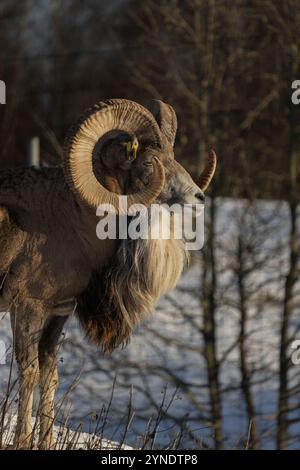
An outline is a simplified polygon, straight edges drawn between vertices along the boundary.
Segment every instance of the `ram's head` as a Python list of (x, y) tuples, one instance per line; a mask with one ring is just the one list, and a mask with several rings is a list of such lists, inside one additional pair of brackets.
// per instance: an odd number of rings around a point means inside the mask
[(175, 159), (173, 149), (177, 128), (176, 115), (172, 107), (160, 101), (154, 101), (151, 107), (151, 112), (137, 103), (122, 99), (115, 99), (99, 103), (88, 110), (71, 130), (65, 142), (65, 158), (64, 162), (66, 178), (74, 191), (90, 206), (96, 208), (102, 204), (112, 204), (118, 213), (122, 213), (122, 208), (119, 204), (119, 195), (128, 195), (127, 208), (134, 204), (142, 204), (147, 207), (154, 202), (166, 203), (195, 204), (204, 201), (204, 192), (212, 179), (216, 165), (216, 157), (213, 151), (209, 154), (208, 164), (199, 179), (198, 186), (191, 177)]

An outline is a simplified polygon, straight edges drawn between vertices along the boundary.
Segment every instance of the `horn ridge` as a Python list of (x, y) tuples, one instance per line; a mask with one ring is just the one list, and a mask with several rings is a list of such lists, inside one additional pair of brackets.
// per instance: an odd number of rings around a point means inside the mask
[(216, 169), (217, 161), (217, 157), (215, 151), (211, 149), (208, 156), (208, 161), (204, 169), (199, 178), (198, 185), (202, 191), (205, 191), (208, 187), (214, 175)]
[[(97, 179), (93, 171), (92, 157), (94, 148), (99, 139), (108, 132), (114, 129), (127, 132), (133, 132), (139, 135), (144, 132), (150, 137), (154, 147), (161, 148), (161, 136), (159, 128), (152, 114), (140, 104), (129, 100), (119, 99), (113, 99), (98, 103), (89, 108), (71, 128), (65, 140), (64, 149), (64, 168), (66, 180), (73, 191), (79, 195), (86, 203), (93, 207), (97, 207), (101, 204), (112, 204), (119, 213), (119, 195), (108, 191)], [(150, 185), (139, 192), (130, 196), (131, 205), (137, 202), (149, 205), (160, 193), (163, 186), (164, 178), (162, 165), (155, 158), (154, 169), (154, 177)]]

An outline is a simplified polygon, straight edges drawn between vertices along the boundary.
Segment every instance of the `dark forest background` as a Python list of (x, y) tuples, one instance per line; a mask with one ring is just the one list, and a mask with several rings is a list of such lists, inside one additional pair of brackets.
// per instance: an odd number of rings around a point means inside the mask
[(202, 167), (208, 146), (214, 145), (219, 155), (219, 181), (214, 187), (218, 194), (271, 198), (278, 199), (287, 197), (293, 153), (299, 149), (299, 109), (291, 103), (291, 82), (300, 77), (300, 37), (299, 32), (300, 6), (297, 0), (282, 2), (274, 0), (236, 0), (232, 2), (216, 0), (156, 1), (117, 0), (108, 2), (99, 0), (25, 0), (21, 2), (13, 0), (0, 0), (0, 77), (7, 84), (7, 106), (2, 106), (0, 115), (1, 167), (24, 164), (29, 136), (38, 134), (42, 140), (42, 157), (45, 162), (56, 163), (60, 159), (63, 140), (67, 129), (85, 108), (99, 100), (112, 97), (125, 97), (146, 103), (151, 98), (160, 98), (174, 105), (179, 119), (179, 130), (176, 146), (177, 158), (188, 166), (192, 173), (197, 174)]
[[(235, 408), (242, 408), (244, 415), (238, 448), (300, 448), (300, 392), (299, 367), (291, 363), (291, 344), (299, 335), (300, 288), (299, 229), (300, 165), (300, 107), (291, 103), (292, 82), (300, 79), (300, 2), (296, 0), (167, 0), (50, 0), (0, 0), (0, 79), (6, 82), (8, 104), (0, 106), (0, 166), (5, 167), (25, 165), (31, 136), (40, 136), (42, 163), (51, 165), (61, 162), (63, 141), (68, 128), (86, 108), (100, 100), (115, 97), (129, 98), (145, 104), (152, 98), (159, 98), (171, 104), (177, 112), (179, 124), (175, 153), (178, 160), (196, 177), (203, 167), (209, 146), (215, 148), (219, 158), (218, 171), (210, 190), (206, 214), (207, 234), (205, 246), (199, 256), (197, 273), (192, 274), (196, 284), (178, 292), (187, 292), (197, 301), (195, 312), (191, 313), (191, 299), (182, 307), (172, 301), (172, 320), (177, 315), (189, 331), (196, 335), (194, 347), (170, 328), (170, 317), (164, 329), (150, 324), (143, 332), (143, 339), (150, 333), (161, 347), (154, 356), (159, 362), (142, 363), (136, 355), (115, 355), (104, 364), (102, 358), (92, 354), (96, 369), (108, 374), (107, 388), (111, 386), (111, 370), (119, 370), (119, 385), (126, 387), (136, 380), (146, 401), (141, 404), (140, 419), (148, 418), (150, 407), (160, 409), (153, 392), (145, 389), (146, 379), (155, 381), (159, 377), (181, 391), (195, 423), (204, 423), (209, 429), (209, 447), (221, 448), (229, 445), (224, 429), (229, 418), (225, 416), (227, 397), (231, 394)], [(166, 413), (169, 419), (186, 432), (185, 417)], [(170, 368), (171, 357), (180, 357), (185, 366)], [(170, 345), (176, 346), (176, 354), (170, 353), (162, 367), (163, 355)], [(265, 386), (265, 402), (260, 406), (258, 389)], [(189, 430), (189, 442), (201, 447), (194, 434)], [(226, 212), (226, 205), (219, 196), (230, 197), (230, 210)], [(181, 374), (185, 367), (192, 372), (189, 379)], [(234, 362), (236, 373), (227, 385)], [(226, 325), (226, 347), (222, 347)], [(105, 389), (102, 396), (107, 399), (109, 391)]]

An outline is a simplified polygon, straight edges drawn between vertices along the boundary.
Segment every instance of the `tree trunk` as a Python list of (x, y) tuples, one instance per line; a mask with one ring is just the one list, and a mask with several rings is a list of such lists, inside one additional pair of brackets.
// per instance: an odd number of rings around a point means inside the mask
[(211, 413), (214, 429), (214, 434), (215, 448), (220, 450), (223, 446), (221, 407), (221, 396), (219, 380), (219, 366), (217, 357), (216, 342), (215, 300), (216, 286), (216, 279), (215, 248), (214, 244), (215, 238), (215, 202), (212, 196), (210, 210), (210, 231), (209, 238), (206, 245), (204, 256), (203, 293), (203, 326), (204, 348), (204, 355), (207, 365), (209, 396)]
[(251, 392), (251, 374), (248, 368), (247, 361), (246, 338), (246, 331), (248, 316), (246, 301), (245, 280), (244, 270), (243, 243), (240, 234), (238, 249), (238, 288), (239, 298), (240, 320), (239, 347), (240, 362), (241, 382), (241, 389), (244, 397), (249, 426), (248, 439), (247, 448), (253, 450), (257, 448), (256, 426), (255, 417), (255, 411), (252, 393)]

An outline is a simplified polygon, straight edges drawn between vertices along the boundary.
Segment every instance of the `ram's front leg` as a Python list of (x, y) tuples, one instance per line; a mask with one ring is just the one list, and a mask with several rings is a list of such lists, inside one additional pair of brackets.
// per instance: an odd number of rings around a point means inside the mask
[(50, 449), (54, 447), (53, 434), (53, 427), (55, 415), (54, 404), (55, 398), (55, 394), (58, 384), (57, 359), (56, 360), (57, 349), (57, 345), (62, 329), (67, 317), (56, 317), (51, 319), (46, 324), (40, 340), (39, 349), (40, 386), (40, 403), (39, 407), (40, 423), (39, 448), (42, 449)]
[(44, 320), (43, 312), (39, 305), (35, 305), (35, 303), (28, 303), (25, 305), (19, 305), (12, 313), (11, 318), (15, 347), (15, 353), (19, 371), (19, 389), (18, 412), (17, 423), (13, 447), (16, 449), (28, 449), (33, 447), (32, 422), (33, 392), (39, 378), (38, 348), (38, 344)]

